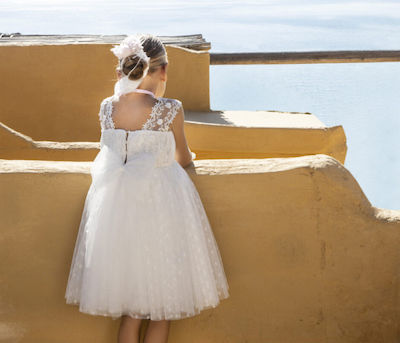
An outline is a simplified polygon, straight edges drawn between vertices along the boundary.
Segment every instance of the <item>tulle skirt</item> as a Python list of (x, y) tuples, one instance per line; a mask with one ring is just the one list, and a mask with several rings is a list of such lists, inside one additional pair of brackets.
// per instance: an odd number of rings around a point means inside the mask
[(154, 167), (150, 160), (142, 159), (125, 164), (105, 146), (99, 153), (92, 165), (92, 182), (86, 197), (72, 260), (65, 296), (67, 304), (77, 304), (81, 312), (96, 315), (109, 316), (116, 319), (123, 315), (151, 320), (178, 319), (194, 316), (204, 309), (217, 306), (221, 299), (229, 297), (228, 285), (220, 253), (197, 189), (184, 169), (175, 161), (171, 164), (161, 167)]

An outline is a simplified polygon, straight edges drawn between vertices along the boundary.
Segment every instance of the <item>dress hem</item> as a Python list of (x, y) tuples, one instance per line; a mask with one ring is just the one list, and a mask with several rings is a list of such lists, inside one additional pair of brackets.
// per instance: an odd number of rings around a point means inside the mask
[[(119, 312), (110, 312), (106, 310), (95, 310), (83, 309), (79, 307), (79, 312), (86, 314), (97, 316), (101, 316), (110, 317), (114, 320), (118, 319), (124, 315), (126, 315), (136, 319), (149, 319), (154, 321), (167, 320), (176, 320), (188, 318), (193, 317), (197, 315), (202, 311), (208, 309), (215, 308), (219, 305), (221, 301), (229, 297), (231, 295), (227, 294), (225, 295), (221, 295), (216, 303), (212, 304), (208, 304), (196, 309), (191, 313), (187, 313), (186, 315), (178, 314), (168, 316), (164, 316), (160, 318), (152, 318), (150, 314), (146, 315), (142, 315), (135, 313), (131, 312), (127, 310)], [(66, 304), (76, 306), (80, 306), (79, 301), (69, 301), (67, 300)]]

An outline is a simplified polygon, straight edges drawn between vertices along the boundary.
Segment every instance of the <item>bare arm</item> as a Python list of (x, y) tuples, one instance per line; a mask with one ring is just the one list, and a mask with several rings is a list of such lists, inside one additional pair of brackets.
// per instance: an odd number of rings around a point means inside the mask
[(172, 123), (172, 130), (174, 134), (175, 138), (176, 145), (175, 158), (178, 163), (184, 168), (192, 164), (192, 154), (188, 146), (184, 130), (184, 112), (183, 107), (180, 107)]

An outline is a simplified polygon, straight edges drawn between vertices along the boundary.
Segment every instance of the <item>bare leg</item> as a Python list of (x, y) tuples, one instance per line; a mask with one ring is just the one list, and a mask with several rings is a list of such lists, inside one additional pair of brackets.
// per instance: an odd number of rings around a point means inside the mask
[(167, 343), (168, 341), (169, 330), (170, 324), (170, 320), (160, 320), (156, 321), (150, 320), (147, 328), (144, 340), (144, 343)]
[(123, 315), (121, 319), (120, 325), (118, 333), (118, 343), (139, 343), (139, 332), (142, 319), (138, 319), (130, 317), (126, 315)]

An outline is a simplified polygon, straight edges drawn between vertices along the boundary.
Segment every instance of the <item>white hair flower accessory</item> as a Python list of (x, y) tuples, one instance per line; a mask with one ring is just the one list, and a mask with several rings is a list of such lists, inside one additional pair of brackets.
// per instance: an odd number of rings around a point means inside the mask
[[(147, 74), (149, 69), (150, 61), (150, 57), (148, 57), (144, 50), (140, 40), (140, 35), (136, 34), (137, 35), (131, 35), (125, 38), (119, 45), (115, 46), (110, 50), (119, 58), (119, 62), (120, 68), (122, 71), (123, 62), (125, 58), (132, 55), (140, 58), (134, 67), (129, 71), (128, 75), (125, 75), (118, 80), (115, 84), (114, 89), (114, 94), (118, 97), (123, 94), (135, 91)], [(130, 80), (129, 76), (138, 65), (141, 59), (146, 62), (141, 78), (134, 80)]]
[(121, 60), (131, 55), (135, 55), (140, 57), (140, 58), (148, 63), (150, 59), (144, 51), (140, 40), (139, 35), (131, 35), (127, 37), (118, 45), (117, 45), (110, 49), (114, 54), (116, 56)]

